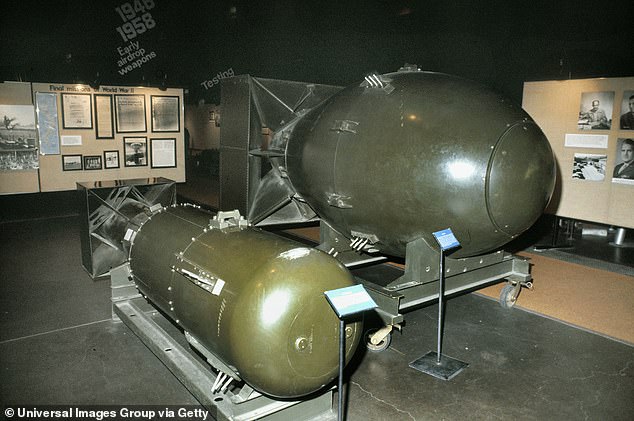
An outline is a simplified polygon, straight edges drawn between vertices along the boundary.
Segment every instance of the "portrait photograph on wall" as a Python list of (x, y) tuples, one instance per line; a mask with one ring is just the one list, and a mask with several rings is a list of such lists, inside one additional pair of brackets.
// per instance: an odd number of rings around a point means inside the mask
[(72, 155), (62, 155), (62, 167), (63, 171), (75, 171), (82, 170), (82, 154), (74, 154)]
[(120, 167), (119, 160), (119, 151), (117, 150), (113, 150), (111, 151), (104, 151), (104, 168), (107, 169), (119, 168)]
[(573, 166), (572, 177), (574, 179), (593, 181), (602, 181), (605, 179), (605, 175), (607, 159), (607, 155), (599, 154), (593, 154), (575, 153)]
[(179, 96), (151, 96), (151, 128), (152, 132), (180, 132), (180, 115)]
[(612, 179), (612, 183), (629, 184), (634, 185), (634, 137), (632, 138), (618, 138), (615, 159), (615, 166), (613, 170)]
[(30, 170), (39, 168), (39, 162), (37, 152), (37, 145), (34, 107), (31, 105), (8, 105), (0, 104), (0, 118), (2, 118), (2, 124), (0, 127), (0, 169), (5, 170)]
[(621, 103), (620, 114), (620, 126), (619, 126), (621, 130), (634, 130), (634, 90), (626, 90), (623, 94), (623, 98)]
[(586, 92), (582, 93), (581, 97), (578, 121), (578, 130), (607, 130), (611, 129), (614, 100), (614, 91), (606, 91), (604, 92)]
[(124, 162), (126, 167), (146, 166), (148, 165), (147, 144), (147, 137), (124, 137), (124, 155), (125, 159)]
[(89, 94), (65, 94), (61, 94), (63, 129), (92, 129), (92, 96)]
[(145, 95), (115, 95), (116, 121), (116, 131), (119, 133), (147, 132), (146, 118)]

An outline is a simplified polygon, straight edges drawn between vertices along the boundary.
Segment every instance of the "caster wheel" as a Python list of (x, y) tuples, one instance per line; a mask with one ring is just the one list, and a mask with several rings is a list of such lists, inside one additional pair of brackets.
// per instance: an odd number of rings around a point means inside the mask
[(378, 329), (371, 329), (366, 332), (365, 337), (366, 348), (372, 352), (381, 352), (385, 350), (390, 346), (392, 337), (389, 333), (382, 341), (377, 344), (373, 344), (370, 339), (372, 335), (378, 331)]
[(504, 308), (508, 309), (512, 308), (515, 304), (519, 293), (519, 289), (516, 285), (508, 284), (502, 288), (500, 295), (500, 305)]

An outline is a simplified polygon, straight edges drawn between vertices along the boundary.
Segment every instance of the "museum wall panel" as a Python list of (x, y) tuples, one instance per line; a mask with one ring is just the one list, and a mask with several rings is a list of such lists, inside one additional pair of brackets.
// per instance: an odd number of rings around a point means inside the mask
[[(546, 212), (560, 216), (629, 228), (634, 228), (632, 213), (634, 206), (634, 179), (624, 166), (631, 157), (629, 139), (634, 138), (634, 127), (627, 122), (634, 117), (634, 101), (629, 99), (634, 93), (634, 77), (622, 78), (610, 78), (525, 82), (523, 94), (523, 107), (538, 123), (548, 138), (557, 160), (558, 168), (558, 178), (555, 194)], [(634, 163), (629, 169), (634, 171)]]
[(185, 182), (184, 110), (182, 89), (160, 89), (141, 87), (104, 86), (93, 88), (87, 85), (74, 84), (6, 82), (0, 85), (0, 194), (44, 192), (76, 189), (76, 182), (86, 182), (163, 177), (178, 182)]

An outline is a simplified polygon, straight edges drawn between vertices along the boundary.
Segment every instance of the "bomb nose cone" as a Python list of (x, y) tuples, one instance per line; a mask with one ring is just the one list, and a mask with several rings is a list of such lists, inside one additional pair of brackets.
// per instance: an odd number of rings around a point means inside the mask
[(528, 229), (543, 212), (554, 189), (555, 171), (555, 164), (551, 148), (543, 133), (535, 123), (528, 121), (513, 125), (507, 129), (497, 141), (488, 164), (486, 190), (486, 207), (491, 221), (498, 230), (513, 237)]

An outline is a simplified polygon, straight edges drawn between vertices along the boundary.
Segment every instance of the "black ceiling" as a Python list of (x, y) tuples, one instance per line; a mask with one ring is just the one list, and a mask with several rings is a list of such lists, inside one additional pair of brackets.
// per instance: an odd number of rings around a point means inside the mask
[[(371, 71), (390, 72), (407, 63), (416, 63), (423, 69), (455, 74), (480, 81), (521, 102), (522, 82), (528, 80), (628, 76), (634, 75), (634, 38), (632, 28), (632, 1), (603, 2), (538, 0), (519, 2), (497, 0), (483, 1), (422, 1), (406, 0), (326, 1), (318, 2), (283, 0), (261, 1), (187, 1), (175, 2), (164, 0), (38, 1), (24, 0), (4, 8), (1, 20), (2, 58), (0, 62), (0, 77), (5, 80), (90, 83), (158, 86), (163, 83), (189, 89), (189, 101), (218, 101), (219, 86), (208, 82), (220, 72), (344, 85), (355, 82)], [(144, 51), (142, 63), (123, 74), (119, 49), (131, 44), (124, 37), (122, 16), (126, 3), (137, 7), (137, 28), (144, 21), (146, 30), (132, 38)]]

